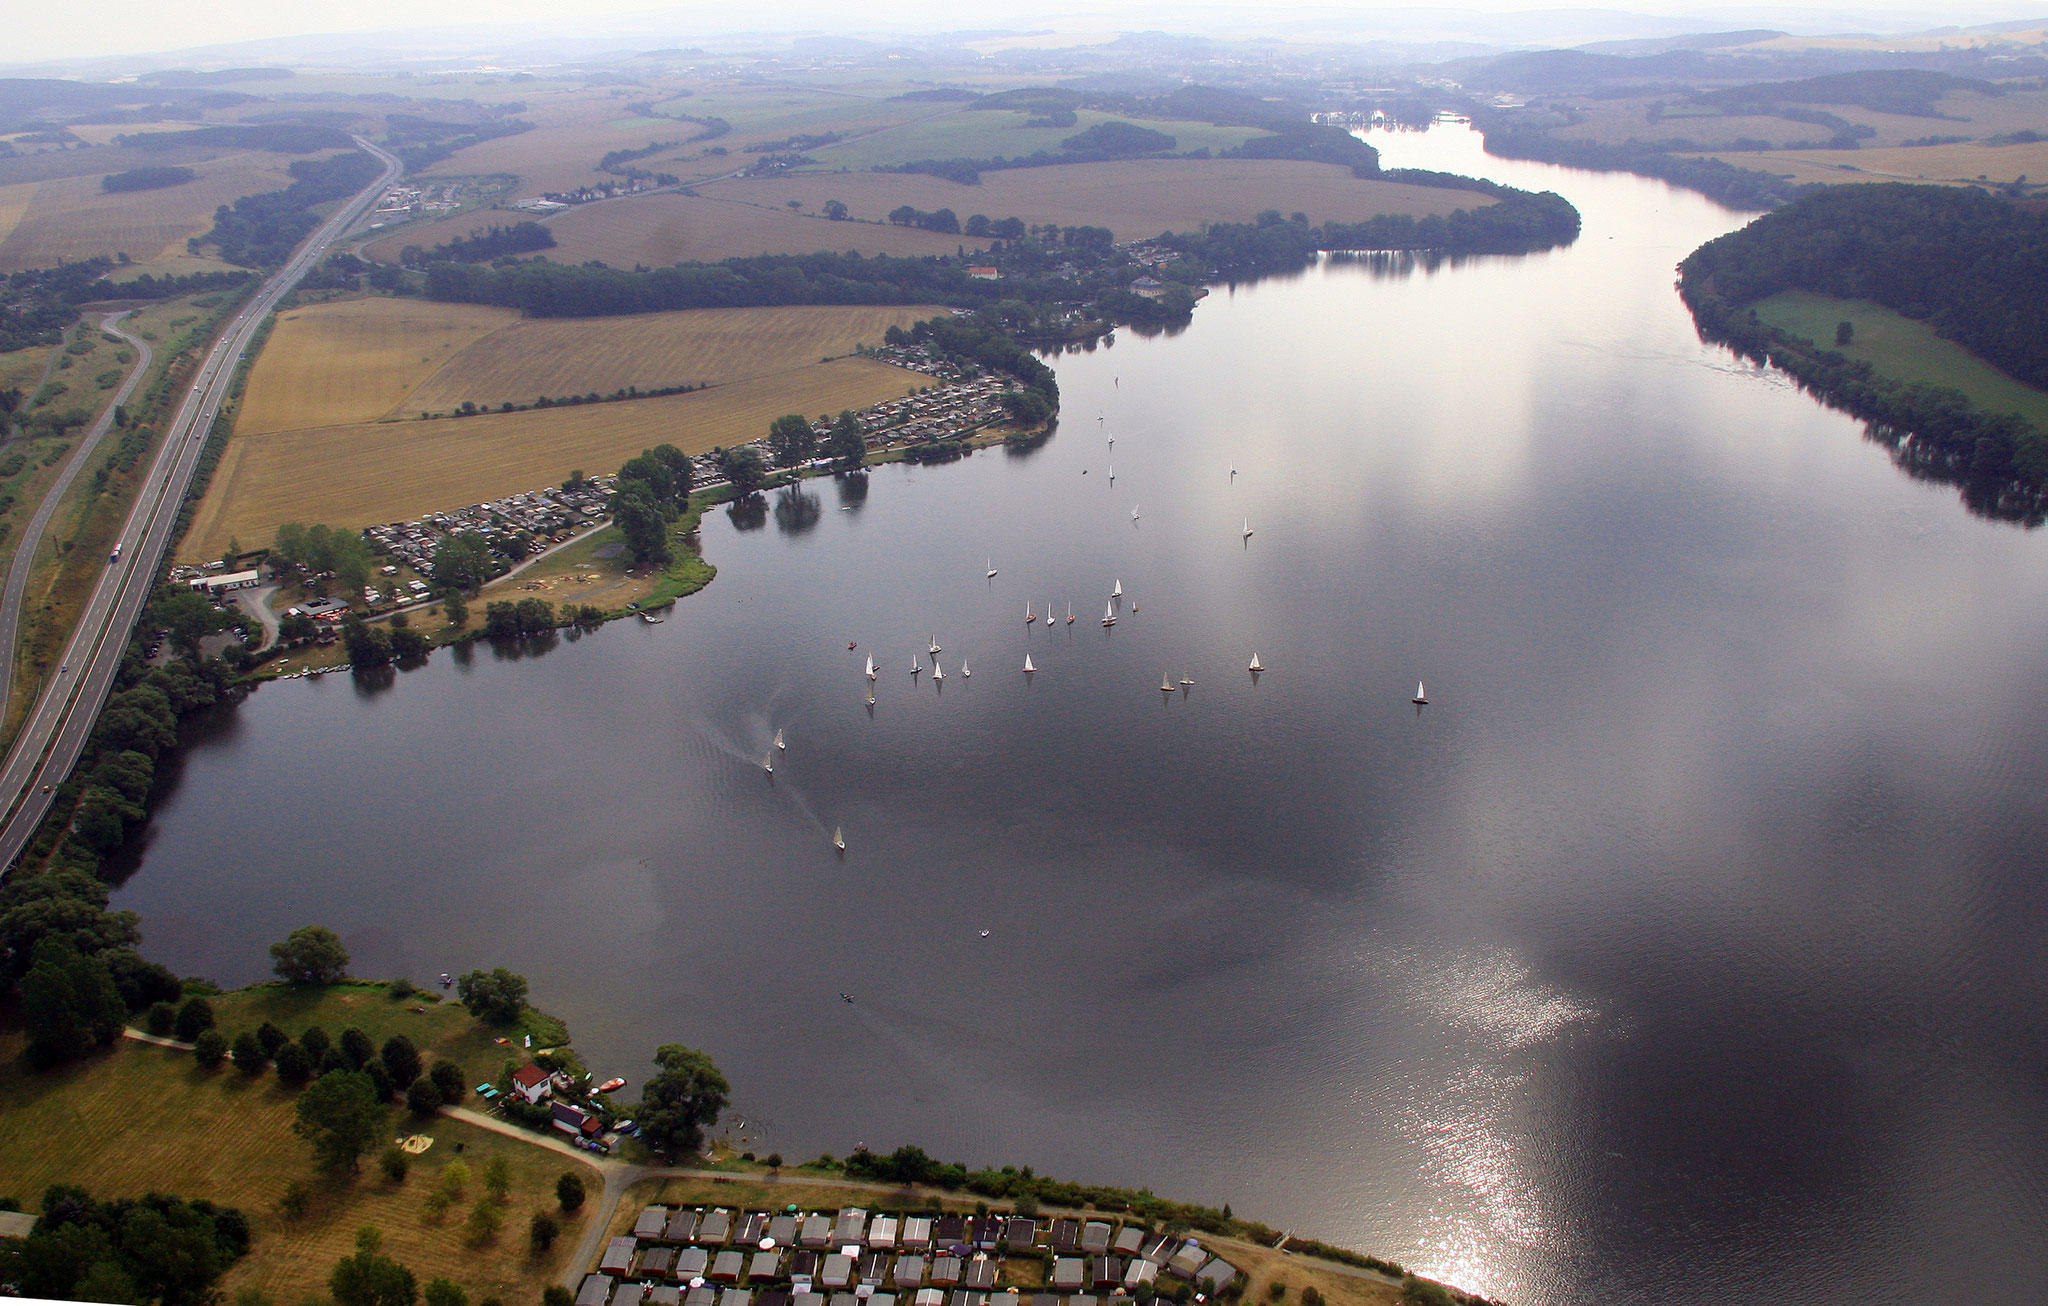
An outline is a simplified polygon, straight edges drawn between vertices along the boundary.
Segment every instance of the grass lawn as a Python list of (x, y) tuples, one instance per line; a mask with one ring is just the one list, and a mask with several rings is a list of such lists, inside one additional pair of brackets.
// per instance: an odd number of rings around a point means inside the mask
[[(250, 1216), (255, 1234), (250, 1253), (220, 1283), (228, 1299), (249, 1288), (273, 1303), (296, 1303), (325, 1292), (325, 1280), (337, 1259), (351, 1252), (355, 1230), (370, 1223), (384, 1231), (384, 1249), (424, 1280), (444, 1275), (467, 1287), (472, 1301), (492, 1293), (511, 1303), (534, 1302), (546, 1284), (557, 1280), (581, 1222), (565, 1220), (561, 1238), (544, 1258), (529, 1254), (526, 1226), (534, 1209), (554, 1209), (552, 1183), (573, 1162), (556, 1153), (443, 1118), (418, 1125), (399, 1108), (391, 1111), (390, 1134), (428, 1133), (434, 1140), (401, 1186), (385, 1183), (371, 1158), (360, 1176), (316, 1175), (307, 1146), (291, 1133), (295, 1096), (267, 1072), (252, 1079), (227, 1066), (202, 1072), (188, 1054), (125, 1040), (79, 1064), (48, 1074), (29, 1073), (18, 1065), (19, 1033), (0, 1032), (0, 1091), (9, 1105), (0, 1118), (0, 1188), (31, 1208), (51, 1182), (77, 1183), (101, 1197), (138, 1196), (154, 1189), (238, 1206)], [(513, 1175), (501, 1231), (488, 1244), (472, 1245), (463, 1228), (469, 1207), (483, 1195), (482, 1169), (492, 1155), (506, 1156)], [(441, 1170), (460, 1153), (473, 1173), (464, 1200), (440, 1218), (429, 1216), (424, 1201)], [(307, 1184), (313, 1200), (305, 1216), (287, 1220), (276, 1205), (291, 1182)], [(586, 1183), (596, 1187), (596, 1173), (584, 1169)]]
[(1868, 362), (1885, 376), (1904, 382), (1922, 381), (1959, 390), (1990, 414), (2017, 412), (2044, 430), (2048, 430), (2048, 392), (2028, 386), (1976, 357), (1960, 345), (1938, 336), (1929, 322), (1911, 320), (1871, 301), (1838, 299), (1802, 291), (1786, 291), (1755, 304), (1759, 317), (1769, 324), (1832, 349), (1837, 323), (1846, 319), (1854, 324), (1854, 342), (1838, 350), (1847, 357)]

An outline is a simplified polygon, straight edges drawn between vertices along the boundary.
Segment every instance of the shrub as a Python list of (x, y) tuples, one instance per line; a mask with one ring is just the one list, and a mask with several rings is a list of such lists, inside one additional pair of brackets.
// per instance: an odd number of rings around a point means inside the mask
[(503, 1154), (495, 1153), (486, 1161), (484, 1169), (484, 1184), (490, 1197), (501, 1202), (507, 1197), (512, 1179), (511, 1167)]
[(294, 1180), (288, 1183), (277, 1203), (278, 1210), (286, 1219), (295, 1220), (304, 1216), (311, 1207), (311, 1192), (302, 1181)]
[(559, 1232), (559, 1223), (553, 1214), (544, 1210), (534, 1212), (531, 1220), (529, 1234), (532, 1247), (536, 1253), (544, 1253), (551, 1247)]
[(353, 1026), (344, 1030), (338, 1045), (340, 1051), (349, 1064), (349, 1069), (362, 1069), (376, 1056), (376, 1048), (367, 1035), (359, 1028)]
[(421, 1057), (410, 1039), (401, 1034), (393, 1037), (384, 1044), (380, 1054), (382, 1062), (396, 1084), (409, 1084), (421, 1077), (424, 1068)]
[(499, 1206), (487, 1198), (481, 1198), (472, 1208), (465, 1222), (465, 1235), (472, 1244), (483, 1244), (494, 1240), (502, 1225), (503, 1216)]
[(402, 999), (409, 997), (418, 992), (417, 986), (405, 976), (393, 979), (389, 982), (388, 989), (393, 999)]
[(178, 1040), (188, 1042), (195, 1041), (202, 1032), (211, 1029), (216, 1022), (212, 1006), (205, 998), (196, 996), (186, 1000), (178, 1010), (174, 1026), (175, 1035)]
[(443, 1104), (452, 1105), (459, 1104), (466, 1095), (465, 1078), (460, 1067), (451, 1061), (444, 1060), (436, 1062), (428, 1073), (440, 1095)]
[(266, 1021), (254, 1032), (266, 1058), (274, 1058), (281, 1047), (290, 1041), (289, 1036), (280, 1028), (273, 1023)]
[(156, 1002), (149, 1007), (144, 1016), (144, 1027), (148, 1033), (161, 1037), (170, 1035), (174, 1027), (176, 1019), (176, 1010), (169, 1002)]
[(423, 1293), (424, 1306), (467, 1306), (467, 1294), (459, 1285), (446, 1278), (435, 1278), (426, 1284)]
[(409, 1174), (410, 1158), (404, 1150), (394, 1144), (386, 1147), (380, 1157), (380, 1170), (386, 1180), (392, 1184), (404, 1183)]
[(209, 1029), (200, 1032), (194, 1043), (193, 1056), (201, 1067), (210, 1069), (218, 1066), (227, 1055), (228, 1047), (226, 1040), (217, 1030)]
[(432, 1080), (423, 1075), (414, 1079), (406, 1091), (405, 1098), (408, 1109), (414, 1114), (421, 1117), (429, 1117), (437, 1112), (442, 1103), (438, 1089)]
[(586, 1194), (584, 1182), (580, 1176), (574, 1172), (565, 1171), (559, 1177), (554, 1188), (560, 1208), (565, 1212), (572, 1212), (580, 1208), (585, 1202)]
[(316, 1065), (321, 1061), (330, 1048), (332, 1042), (324, 1029), (318, 1025), (309, 1027), (301, 1033), (298, 1041)]
[(235, 1065), (243, 1074), (251, 1077), (260, 1073), (268, 1061), (260, 1041), (254, 1033), (246, 1030), (236, 1036), (232, 1045), (231, 1057)]
[(303, 1046), (295, 1042), (287, 1042), (278, 1048), (272, 1058), (278, 1078), (283, 1083), (294, 1085), (304, 1084), (311, 1079), (314, 1068), (314, 1062)]
[(567, 1288), (559, 1284), (551, 1284), (543, 1291), (542, 1306), (573, 1306), (574, 1296)]

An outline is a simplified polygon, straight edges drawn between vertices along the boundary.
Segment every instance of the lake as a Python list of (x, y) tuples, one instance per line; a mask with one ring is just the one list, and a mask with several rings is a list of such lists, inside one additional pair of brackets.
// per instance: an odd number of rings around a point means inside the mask
[[(729, 1074), (748, 1147), (795, 1157), (914, 1142), (940, 1157), (1151, 1188), (1372, 1252), (1515, 1303), (1707, 1303), (1762, 1290), (1781, 1300), (2022, 1302), (2048, 1298), (2048, 968), (2041, 850), (2048, 832), (2048, 557), (2042, 537), (1970, 516), (1953, 489), (1909, 480), (1853, 421), (1698, 339), (1673, 289), (1675, 263), (1745, 217), (1653, 181), (1488, 159), (1463, 126), (1374, 136), (1389, 164), (1465, 171), (1567, 195), (1586, 216), (1575, 247), (1521, 258), (1333, 260), (1298, 275), (1213, 290), (1185, 332), (1061, 356), (1062, 428), (1038, 449), (818, 482), (752, 516), (707, 515), (702, 543), (720, 576), (661, 625), (621, 624), (526, 655), (446, 652), (383, 687), (333, 677), (264, 688), (195, 743), (117, 905), (142, 912), (151, 956), (234, 985), (267, 975), (266, 944), (309, 921), (337, 928), (366, 976), (515, 968), (600, 1071), (641, 1079), (658, 1042), (704, 1046)], [(944, 682), (908, 671), (936, 638)], [(1115, 628), (1098, 624), (1114, 582), (1126, 592)], [(861, 666), (882, 663), (871, 712)]]

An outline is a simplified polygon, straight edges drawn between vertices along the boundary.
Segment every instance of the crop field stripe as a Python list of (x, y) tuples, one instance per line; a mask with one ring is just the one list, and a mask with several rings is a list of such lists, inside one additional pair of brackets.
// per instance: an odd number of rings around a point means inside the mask
[(225, 459), (179, 555), (189, 560), (217, 556), (232, 535), (246, 548), (259, 547), (286, 519), (353, 527), (402, 520), (559, 483), (573, 470), (608, 471), (642, 449), (667, 440), (692, 453), (759, 438), (775, 416), (793, 412), (811, 415), (867, 406), (932, 383), (929, 377), (868, 359), (844, 358), (679, 396), (464, 418), (350, 425), (245, 437), (231, 468)]
[(441, 304), (405, 299), (370, 298), (296, 309), (281, 316), (251, 375), (247, 396), (236, 422), (237, 435), (375, 420), (395, 411), (406, 412), (411, 393), (449, 360), (479, 340), (518, 321), (517, 311), (484, 306)]
[(695, 310), (594, 319), (524, 319), (476, 340), (447, 361), (400, 406), (400, 413), (451, 411), (467, 400), (494, 407), (504, 402), (529, 403), (541, 395), (606, 394), (631, 386), (646, 388), (706, 382), (723, 384), (788, 370), (850, 352), (859, 344), (882, 345), (887, 329), (948, 313), (938, 306), (791, 306)]
[(4, 244), (26, 213), (41, 183), (29, 181), (0, 186), (0, 247)]

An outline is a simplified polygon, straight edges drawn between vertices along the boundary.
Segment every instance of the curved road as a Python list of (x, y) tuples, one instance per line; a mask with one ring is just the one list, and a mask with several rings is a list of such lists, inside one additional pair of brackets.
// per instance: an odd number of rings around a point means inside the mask
[(126, 379), (64, 466), (24, 530), (6, 578), (4, 593), (0, 593), (0, 704), (3, 713), (10, 696), (18, 645), (20, 616), (25, 601), (26, 589), (43, 535), (60, 500), (112, 425), (116, 409), (126, 402), (153, 361), (153, 349), (144, 341), (120, 330), (118, 324), (128, 310), (105, 316), (100, 327), (136, 348), (138, 358)]
[(60, 783), (75, 766), (120, 665), (128, 635), (150, 595), (214, 417), (229, 395), (237, 364), (277, 302), (323, 256), (328, 246), (351, 228), (403, 170), (398, 159), (357, 136), (357, 145), (385, 165), (383, 173), (318, 229), (227, 325), (202, 363), (196, 383), (177, 408), (130, 513), (117, 538), (118, 553), (95, 588), (60, 659), (72, 670), (51, 680), (33, 708), (0, 772), (0, 806), (7, 814), (0, 832), (0, 868), (12, 867), (50, 806), (51, 798), (43, 789)]

